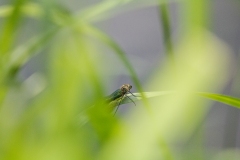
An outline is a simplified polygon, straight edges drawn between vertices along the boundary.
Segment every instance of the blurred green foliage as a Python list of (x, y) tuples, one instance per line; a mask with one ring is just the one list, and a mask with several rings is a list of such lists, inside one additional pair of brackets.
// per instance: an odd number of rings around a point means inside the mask
[[(0, 159), (55, 159), (59, 160), (74, 159), (89, 159), (118, 160), (129, 159), (134, 160), (147, 159), (208, 159), (215, 158), (214, 152), (205, 150), (201, 137), (197, 142), (193, 141), (187, 142), (197, 131), (208, 110), (208, 104), (203, 98), (190, 93), (199, 91), (216, 92), (221, 91), (228, 79), (229, 65), (231, 61), (230, 51), (223, 42), (207, 31), (206, 27), (208, 2), (203, 0), (163, 1), (106, 0), (80, 10), (73, 13), (56, 1), (44, 1), (16, 0), (0, 7), (1, 26), (0, 45)], [(100, 56), (102, 52), (98, 47), (99, 43), (114, 52), (129, 73), (135, 86), (141, 94), (143, 90), (135, 71), (122, 49), (105, 33), (94, 26), (94, 22), (101, 21), (127, 10), (150, 5), (162, 5), (163, 23), (166, 32), (170, 32), (170, 26), (167, 5), (171, 3), (181, 3), (180, 15), (184, 23), (183, 34), (175, 48), (171, 45), (171, 41), (166, 40), (171, 49), (174, 58), (171, 64), (167, 59), (165, 65), (157, 68), (146, 86), (155, 90), (175, 90), (182, 94), (173, 94), (149, 101), (146, 100), (147, 94), (145, 93), (144, 103), (134, 108), (123, 118), (114, 117), (106, 104), (101, 102), (105, 95), (104, 82), (107, 74), (111, 74), (101, 68), (107, 61)], [(36, 72), (24, 80), (19, 78), (19, 73), (24, 65), (37, 54), (45, 54), (48, 60), (41, 65), (46, 65), (46, 72)], [(38, 30), (32, 37), (21, 42), (21, 27), (25, 18), (30, 18), (45, 29)], [(217, 95), (205, 94), (208, 98), (239, 107), (239, 99)], [(229, 152), (223, 155), (233, 160), (234, 151)], [(169, 38), (170, 33), (165, 33), (165, 38)]]

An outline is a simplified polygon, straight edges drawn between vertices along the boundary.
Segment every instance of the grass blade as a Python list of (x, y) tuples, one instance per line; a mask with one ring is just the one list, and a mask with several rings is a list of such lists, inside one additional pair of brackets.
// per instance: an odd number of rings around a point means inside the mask
[(171, 40), (171, 31), (170, 18), (169, 14), (168, 5), (167, 3), (161, 3), (163, 4), (159, 4), (159, 13), (161, 25), (162, 25), (163, 37), (165, 47), (166, 55), (168, 56), (169, 60), (169, 62), (172, 62), (173, 60), (173, 46)]
[[(198, 92), (197, 94), (205, 98), (207, 98), (221, 103), (226, 104), (233, 107), (240, 108), (240, 98), (238, 98), (227, 95), (212, 93), (202, 92)], [(166, 95), (172, 94), (176, 94), (178, 92), (174, 91), (162, 91), (160, 92), (143, 92), (146, 98), (151, 98)], [(139, 93), (134, 93), (133, 92), (134, 96), (131, 94), (127, 94), (128, 98), (125, 96), (123, 99), (121, 103), (122, 104), (133, 103), (129, 100), (130, 97), (133, 101), (137, 101), (142, 100), (141, 94)], [(115, 103), (118, 104), (118, 102)]]
[(222, 103), (229, 105), (233, 107), (240, 108), (240, 98), (233, 97), (226, 95), (211, 93), (200, 92), (198, 93), (199, 95), (212, 100)]
[(102, 21), (113, 17), (119, 14), (124, 13), (131, 10), (136, 9), (152, 6), (154, 6), (160, 3), (170, 3), (178, 1), (179, 0), (167, 0), (167, 2), (163, 1), (155, 0), (151, 0), (147, 1), (143, 0), (120, 0), (112, 1), (106, 0), (96, 4), (98, 5), (91, 6), (87, 8), (82, 11), (76, 13), (76, 15), (81, 21), (83, 20), (84, 21), (85, 20), (89, 22), (93, 22)]

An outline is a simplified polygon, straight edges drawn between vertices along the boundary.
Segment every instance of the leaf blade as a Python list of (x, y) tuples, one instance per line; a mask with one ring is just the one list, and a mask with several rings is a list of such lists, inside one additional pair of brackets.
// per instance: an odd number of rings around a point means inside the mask
[(239, 108), (240, 110), (240, 98), (238, 98), (226, 95), (220, 94), (210, 93), (202, 92), (198, 92), (200, 93), (196, 93), (199, 95), (212, 100), (222, 103), (229, 105), (233, 107)]

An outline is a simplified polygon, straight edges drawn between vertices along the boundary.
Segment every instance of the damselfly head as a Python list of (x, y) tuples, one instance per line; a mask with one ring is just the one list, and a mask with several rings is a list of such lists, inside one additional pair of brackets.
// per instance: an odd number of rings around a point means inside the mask
[(120, 89), (125, 93), (129, 92), (132, 87), (130, 84), (125, 84), (123, 85), (122, 85)]

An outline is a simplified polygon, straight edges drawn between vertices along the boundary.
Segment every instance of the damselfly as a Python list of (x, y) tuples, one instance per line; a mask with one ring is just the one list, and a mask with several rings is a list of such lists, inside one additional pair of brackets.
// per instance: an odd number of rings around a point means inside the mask
[(126, 97), (130, 99), (135, 105), (136, 105), (133, 100), (129, 97), (127, 95), (127, 93), (129, 93), (133, 95), (134, 96), (130, 91), (130, 89), (133, 87), (129, 84), (125, 84), (120, 87), (120, 88), (115, 91), (110, 95), (106, 97), (106, 101), (109, 103), (113, 102), (114, 101), (118, 101), (118, 104), (114, 114), (115, 115), (118, 109), (121, 104), (122, 100)]

